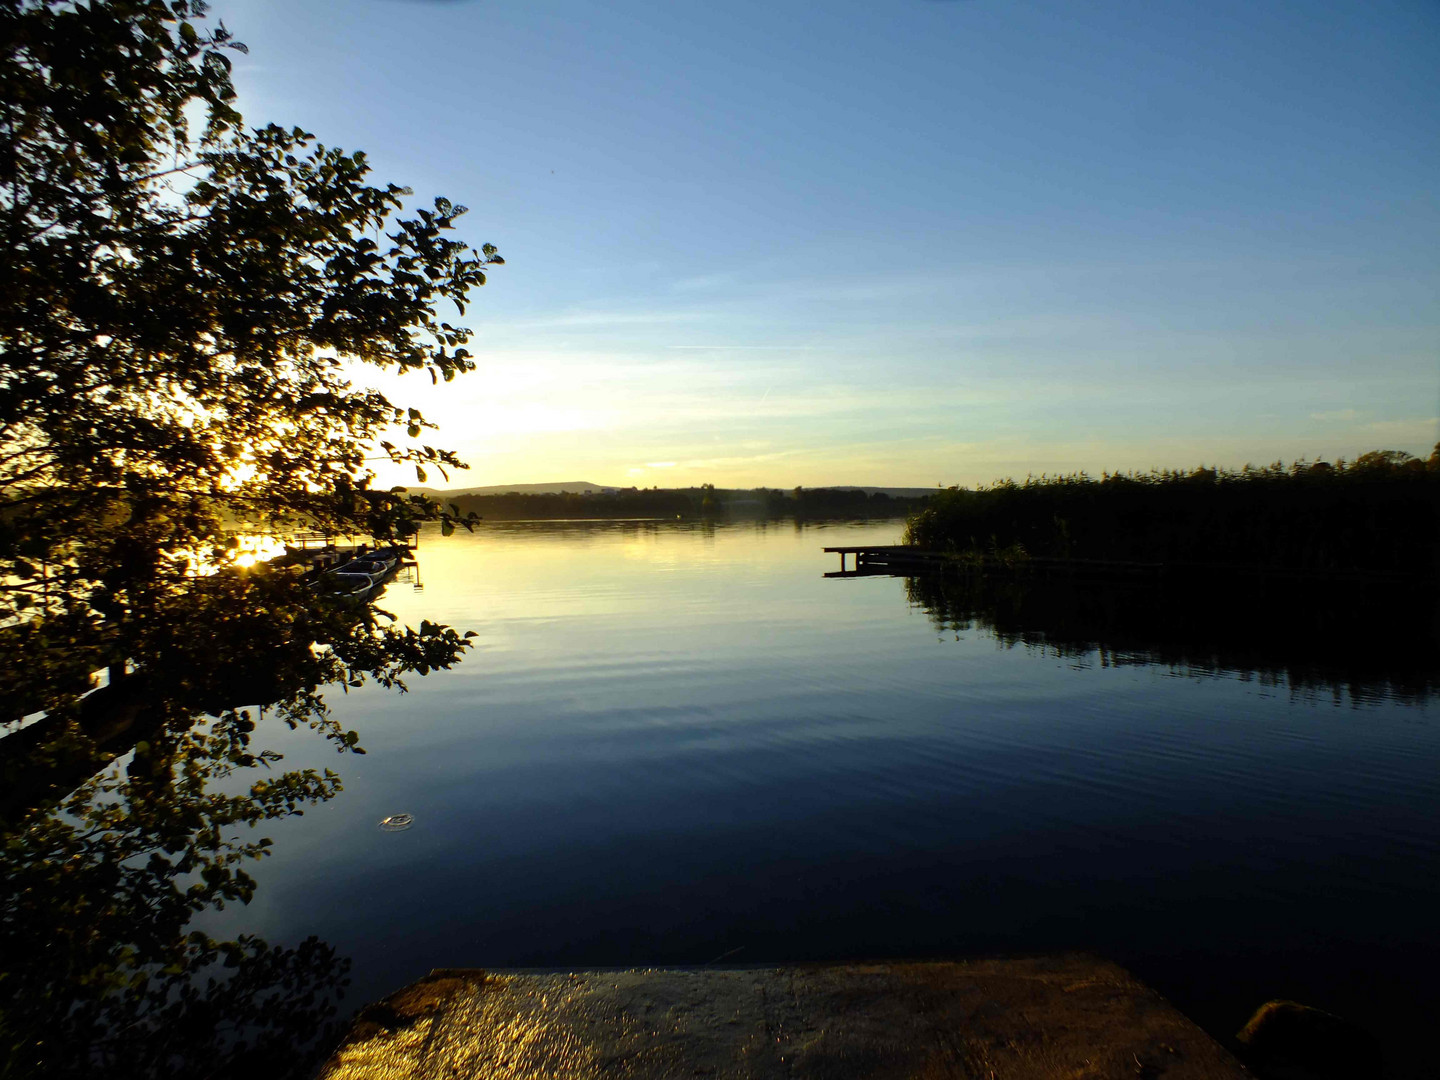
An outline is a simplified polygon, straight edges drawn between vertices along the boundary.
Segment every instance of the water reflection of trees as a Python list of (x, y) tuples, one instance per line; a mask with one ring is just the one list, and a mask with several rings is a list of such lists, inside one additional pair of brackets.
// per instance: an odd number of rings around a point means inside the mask
[(235, 711), (179, 737), (141, 745), (126, 766), (110, 766), (47, 812), (31, 813), (5, 831), (6, 870), (0, 900), (5, 960), (3, 1035), (18, 1075), (214, 1075), (232, 1071), (230, 1065), (263, 1066), (285, 1074), (333, 1018), (349, 964), (313, 938), (293, 949), (275, 948), (252, 936), (223, 942), (187, 928), (196, 913), (251, 899), (255, 884), (244, 868), (270, 846), (250, 828), (331, 798), (340, 788), (334, 772), (305, 770), (258, 777), (242, 795), (218, 791), (241, 770), (256, 769), (269, 755), (250, 752), (250, 718)]
[(295, 587), (278, 576), (212, 583), (167, 630), (160, 619), (144, 661), (68, 710), (59, 709), (0, 738), (0, 759), (7, 781), (0, 822), (0, 1077), (308, 1075), (333, 1036), (350, 962), (315, 938), (282, 947), (249, 935), (221, 941), (191, 927), (198, 914), (252, 899), (256, 885), (246, 869), (271, 848), (263, 826), (329, 800), (340, 791), (340, 777), (330, 769), (283, 770), (279, 754), (259, 744), (253, 710), (238, 702), (264, 702), (282, 723), (313, 728), (343, 753), (364, 751), (328, 710), (319, 687), (372, 680), (394, 686), (404, 674), (448, 666), (460, 657), (466, 641), (449, 629), (425, 623), (419, 632), (390, 626), (376, 612), (322, 604), (283, 608), (292, 618), (278, 621), (265, 605), (266, 590)]
[(1080, 660), (1096, 655), (1102, 665), (1162, 665), (1195, 675), (1232, 674), (1300, 691), (1347, 695), (1353, 700), (1395, 699), (1422, 703), (1440, 691), (1440, 619), (1433, 589), (1397, 593), (1393, 584), (1203, 579), (1092, 580), (1023, 572), (1003, 575), (955, 573), (906, 579), (909, 602), (924, 608), (939, 631), (982, 630), (1007, 646), (1025, 646)]

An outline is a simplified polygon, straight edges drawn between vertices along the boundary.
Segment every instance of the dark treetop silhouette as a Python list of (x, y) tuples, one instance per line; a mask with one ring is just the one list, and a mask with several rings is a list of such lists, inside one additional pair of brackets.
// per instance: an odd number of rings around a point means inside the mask
[[(247, 1036), (211, 1024), (314, 1027), (325, 1010), (308, 981), (334, 982), (342, 965), (317, 942), (287, 952), (257, 941), (215, 942), (185, 929), (195, 911), (249, 896), (243, 861), (264, 852), (267, 840), (237, 838), (240, 830), (329, 797), (339, 786), (334, 774), (274, 772), (275, 756), (251, 745), (253, 721), (238, 706), (273, 702), (286, 722), (314, 726), (341, 750), (357, 750), (358, 735), (336, 725), (316, 690), (328, 682), (389, 684), (457, 661), (468, 642), (448, 626), (396, 627), (375, 611), (334, 605), (291, 576), (240, 567), (225, 525), (237, 521), (394, 537), (437, 517), (446, 531), (469, 520), (426, 499), (372, 488), (371, 455), (440, 472), (462, 465), (451, 452), (421, 443), (423, 416), (349, 380), (364, 364), (448, 380), (473, 368), (466, 329), (447, 321), (500, 258), (489, 244), (477, 251), (449, 236), (464, 208), (444, 200), (402, 217), (402, 187), (369, 185), (365, 157), (323, 146), (301, 129), (245, 128), (236, 107), (227, 52), (242, 48), (197, 0), (0, 0), (0, 485), (0, 703), (4, 884), (0, 889), (0, 1076), (76, 1073), (219, 1074), (250, 1045)], [(265, 774), (235, 795), (237, 778), (256, 768)], [(410, 441), (385, 441), (398, 425)]]

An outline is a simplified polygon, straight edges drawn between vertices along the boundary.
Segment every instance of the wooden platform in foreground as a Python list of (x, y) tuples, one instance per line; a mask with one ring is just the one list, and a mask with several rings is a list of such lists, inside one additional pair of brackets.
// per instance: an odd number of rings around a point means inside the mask
[(441, 970), (361, 1012), (346, 1040), (320, 1072), (321, 1080), (600, 1078), (712, 1078), (716, 1080), (962, 1080), (1098, 1080), (1102, 1079), (1239, 1080), (1249, 1074), (1226, 1052), (1157, 994), (1112, 964), (1079, 955), (950, 963), (892, 963), (733, 969), (671, 969), (547, 974)]

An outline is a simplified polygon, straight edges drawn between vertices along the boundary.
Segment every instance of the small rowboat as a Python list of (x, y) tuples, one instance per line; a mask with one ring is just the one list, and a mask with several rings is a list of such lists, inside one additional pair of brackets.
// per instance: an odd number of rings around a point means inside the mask
[(367, 574), (358, 572), (340, 571), (325, 576), (322, 583), (331, 594), (346, 599), (358, 600), (363, 598), (380, 584), (378, 579)]

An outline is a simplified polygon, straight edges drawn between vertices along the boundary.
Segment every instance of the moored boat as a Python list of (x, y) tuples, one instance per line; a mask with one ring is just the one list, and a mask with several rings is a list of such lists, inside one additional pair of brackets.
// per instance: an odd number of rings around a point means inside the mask
[(325, 574), (317, 580), (316, 585), (322, 590), (347, 601), (357, 601), (365, 599), (384, 582), (365, 573), (344, 571), (338, 571)]

